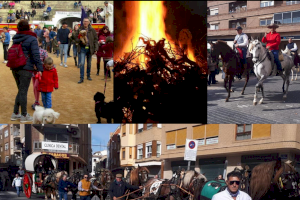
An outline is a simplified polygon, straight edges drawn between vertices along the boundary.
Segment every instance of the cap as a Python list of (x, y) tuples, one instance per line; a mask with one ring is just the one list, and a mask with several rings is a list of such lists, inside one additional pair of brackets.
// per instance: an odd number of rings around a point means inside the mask
[(116, 178), (122, 178), (122, 174), (118, 174), (117, 173)]
[(235, 29), (238, 30), (243, 30), (242, 27), (239, 26)]

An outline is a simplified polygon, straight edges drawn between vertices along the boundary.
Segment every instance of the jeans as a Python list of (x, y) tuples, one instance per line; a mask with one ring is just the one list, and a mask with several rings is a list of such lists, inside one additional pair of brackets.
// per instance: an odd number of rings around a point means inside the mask
[(242, 64), (246, 64), (247, 62), (246, 56), (247, 54), (247, 48), (242, 48), (243, 58), (244, 59), (241, 59)]
[(277, 69), (278, 70), (282, 70), (281, 62), (279, 60), (279, 53), (278, 55), (279, 51), (280, 50), (271, 50), (272, 54), (273, 52), (274, 58), (274, 62), (276, 63)]
[(59, 45), (61, 57), (61, 64), (63, 61), (63, 53), (64, 55), (64, 63), (68, 62), (67, 61), (67, 58), (68, 44), (61, 44)]
[(90, 77), (91, 66), (91, 62), (92, 56), (90, 52), (90, 49), (85, 49), (85, 47), (81, 47), (80, 56), (81, 57), (80, 60), (80, 79), (83, 79), (84, 77), (84, 71), (85, 59), (85, 55), (87, 58), (87, 77)]
[(215, 71), (211, 71), (210, 75), (209, 76), (208, 84), (210, 85), (211, 83), (214, 84), (216, 83), (215, 76)]
[(47, 42), (46, 47), (46, 49), (47, 51), (49, 46), (49, 52), (51, 53), (52, 52), (51, 48), (52, 50), (52, 42)]
[(80, 200), (90, 200), (90, 196), (89, 195), (87, 196), (80, 196)]
[(9, 44), (3, 44), (4, 56), (4, 60), (7, 61), (8, 52), (7, 54), (8, 51), (8, 48)]
[(45, 108), (52, 108), (52, 100), (51, 96), (52, 92), (41, 92), (42, 99), (43, 105)]
[(15, 99), (14, 111), (12, 111), (16, 114), (20, 113), (19, 112), (19, 108), (21, 105), (21, 114), (24, 116), (26, 116), (27, 112), (27, 96), (30, 83), (32, 77), (32, 73), (26, 70), (12, 70), (12, 73), (14, 77), (18, 89), (18, 93)]
[(60, 51), (58, 49), (56, 50), (57, 56), (59, 56)]
[(20, 194), (21, 186), (16, 186), (17, 194), (19, 198)]
[(78, 56), (78, 63), (80, 63), (81, 59), (81, 57), (77, 50), (77, 47), (74, 43), (73, 46), (73, 56), (74, 58)]
[(68, 192), (60, 192), (59, 190), (59, 194), (60, 200), (62, 200), (63, 197), (65, 199), (63, 200), (68, 200), (67, 193)]

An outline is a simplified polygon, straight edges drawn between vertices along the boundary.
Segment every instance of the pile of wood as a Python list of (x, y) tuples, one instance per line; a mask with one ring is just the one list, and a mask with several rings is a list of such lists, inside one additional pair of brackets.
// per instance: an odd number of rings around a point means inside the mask
[[(207, 64), (205, 58), (198, 56), (199, 63), (190, 60), (183, 49), (176, 44), (174, 49), (163, 39), (157, 42), (150, 39), (141, 37), (140, 39), (145, 44), (142, 46), (137, 46), (123, 58), (116, 61), (114, 70), (115, 74), (114, 91), (115, 97), (115, 101), (123, 110), (124, 115), (123, 122), (129, 123), (158, 122), (183, 122), (182, 118), (185, 118), (185, 114), (190, 107), (191, 101), (196, 102), (194, 98), (198, 98), (200, 92), (206, 97), (206, 90), (200, 91), (203, 87), (203, 82), (201, 79), (206, 79), (206, 74), (203, 73)], [(143, 56), (145, 61), (140, 61)]]

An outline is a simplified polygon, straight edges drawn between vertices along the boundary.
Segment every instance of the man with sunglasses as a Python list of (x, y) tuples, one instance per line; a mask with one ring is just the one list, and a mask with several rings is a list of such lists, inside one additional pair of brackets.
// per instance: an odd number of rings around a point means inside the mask
[(104, 189), (100, 189), (95, 186), (88, 180), (89, 176), (88, 174), (85, 174), (83, 179), (78, 183), (78, 188), (80, 199), (81, 200), (88, 200), (92, 199), (90, 197), (90, 192), (92, 189), (100, 191)]
[(233, 171), (227, 174), (227, 176), (226, 185), (227, 183), (227, 188), (223, 191), (218, 193), (213, 196), (212, 200), (252, 200), (250, 196), (246, 193), (242, 191), (239, 190), (240, 181), (242, 177), (241, 173), (234, 171)]

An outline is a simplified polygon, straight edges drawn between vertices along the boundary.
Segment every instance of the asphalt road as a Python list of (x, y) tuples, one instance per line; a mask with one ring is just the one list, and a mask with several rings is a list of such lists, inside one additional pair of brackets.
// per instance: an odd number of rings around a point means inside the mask
[[(291, 81), (286, 101), (283, 101), (282, 85), (283, 81), (281, 77), (275, 77), (277, 76), (269, 77), (264, 83), (265, 96), (263, 104), (254, 106), (253, 102), (255, 87), (257, 80), (255, 76), (251, 76), (245, 91), (245, 95), (240, 95), (244, 84), (244, 78), (239, 81), (236, 80), (233, 84), (234, 91), (231, 95), (229, 102), (225, 102), (225, 98), (227, 97), (227, 93), (223, 86), (224, 81), (220, 74), (216, 77), (219, 83), (209, 86), (207, 90), (207, 104), (208, 108), (207, 110), (208, 114), (207, 121), (208, 124), (265, 124), (269, 123), (276, 124), (287, 124), (300, 123), (300, 78), (295, 81)], [(261, 93), (259, 93), (258, 100), (259, 101), (261, 97)]]

